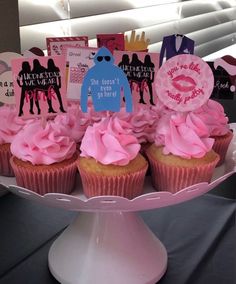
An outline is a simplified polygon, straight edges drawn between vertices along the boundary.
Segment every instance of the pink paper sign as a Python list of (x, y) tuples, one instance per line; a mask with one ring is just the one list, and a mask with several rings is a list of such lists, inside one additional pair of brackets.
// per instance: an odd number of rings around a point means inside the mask
[(124, 50), (125, 48), (124, 34), (98, 34), (97, 37), (97, 44), (98, 48), (105, 47), (110, 50), (111, 54), (112, 52), (113, 54), (114, 50)]
[(155, 75), (159, 68), (159, 54), (157, 53), (140, 52), (124, 51), (114, 51), (115, 64), (123, 70), (126, 75), (130, 85), (132, 96), (134, 106), (151, 105), (156, 105), (156, 93), (154, 85), (154, 81)]
[(66, 59), (67, 65), (66, 69), (67, 75), (67, 96), (68, 100), (80, 100), (81, 92), (81, 88), (83, 80), (88, 70), (93, 66), (94, 66), (94, 58), (98, 50), (97, 48), (85, 47), (80, 47), (76, 48), (72, 47), (68, 47), (66, 51)]
[(76, 37), (56, 37), (46, 38), (47, 48), (48, 54), (49, 56), (54, 55), (62, 55), (63, 51), (63, 45), (77, 47), (83, 46), (82, 47), (88, 46), (88, 37), (86, 36), (78, 36)]
[(200, 58), (194, 55), (186, 54), (188, 55), (180, 55), (173, 57), (165, 62), (159, 70), (155, 79), (155, 87), (158, 97), (162, 102), (164, 104), (171, 109), (183, 112), (187, 111), (191, 111), (199, 107), (205, 103), (209, 98), (212, 92), (214, 85), (214, 77), (210, 67), (207, 63)]
[(236, 90), (236, 58), (230, 55), (226, 55), (221, 58), (216, 59), (214, 62), (214, 68), (216, 69), (219, 67), (223, 68), (228, 74), (229, 74), (231, 83), (230, 90), (231, 92), (235, 92)]
[(21, 116), (25, 118), (29, 118), (33, 116), (49, 116), (61, 112), (65, 112), (67, 104), (66, 96), (65, 75), (65, 58), (62, 56), (57, 56), (53, 57), (24, 58), (12, 60), (12, 68), (14, 89), (16, 106), (18, 110), (18, 116)]

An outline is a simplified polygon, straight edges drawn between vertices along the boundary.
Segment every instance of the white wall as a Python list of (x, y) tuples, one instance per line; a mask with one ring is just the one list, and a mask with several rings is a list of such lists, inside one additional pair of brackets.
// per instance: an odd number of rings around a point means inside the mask
[(20, 45), (19, 24), (18, 2), (17, 0), (0, 0), (0, 52), (10, 51), (19, 53), (20, 51)]

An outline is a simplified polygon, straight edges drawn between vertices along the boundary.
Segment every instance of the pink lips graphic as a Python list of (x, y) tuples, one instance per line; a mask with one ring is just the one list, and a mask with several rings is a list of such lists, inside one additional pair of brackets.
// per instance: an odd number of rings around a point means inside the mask
[[(176, 77), (172, 80), (172, 85), (178, 90), (184, 92), (188, 92), (193, 90), (196, 86), (196, 82), (190, 77), (186, 76), (182, 74)], [(185, 84), (188, 83), (187, 85)]]

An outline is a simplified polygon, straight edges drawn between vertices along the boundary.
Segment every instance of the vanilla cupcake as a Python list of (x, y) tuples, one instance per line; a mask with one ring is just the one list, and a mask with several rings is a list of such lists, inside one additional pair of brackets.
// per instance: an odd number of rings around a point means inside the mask
[(146, 152), (151, 166), (151, 175), (153, 184), (156, 190), (167, 191), (174, 193), (184, 188), (197, 183), (204, 182), (210, 182), (216, 165), (219, 160), (219, 155), (212, 150), (214, 139), (209, 138), (209, 132), (207, 127), (202, 120), (192, 113), (175, 113), (177, 114), (163, 116), (159, 121), (156, 131), (155, 142), (152, 146), (148, 148)]
[(15, 107), (11, 106), (5, 106), (5, 105), (0, 107), (0, 122), (1, 120), (0, 127), (0, 175), (7, 176), (14, 176), (14, 173), (10, 164), (10, 160), (11, 156), (10, 146), (13, 140), (17, 133), (27, 125), (33, 122), (33, 120), (22, 120), (24, 119), (18, 117), (17, 112)]
[(213, 145), (213, 150), (219, 154), (220, 155), (220, 159), (217, 165), (218, 166), (222, 165), (224, 163), (226, 154), (230, 143), (233, 137), (233, 132), (230, 130), (228, 122), (228, 118), (225, 113), (224, 110), (223, 106), (219, 103), (215, 101), (210, 99), (211, 100), (208, 100), (206, 104), (205, 104), (194, 112), (198, 117), (202, 119), (208, 128), (210, 137), (214, 138), (215, 141)]
[(84, 193), (88, 197), (104, 195), (113, 195), (125, 197), (131, 199), (143, 193), (143, 186), (145, 175), (147, 168), (147, 162), (143, 156), (139, 154), (140, 146), (136, 138), (132, 133), (130, 124), (114, 116), (110, 116), (102, 119), (101, 121), (87, 128), (80, 147), (81, 152), (78, 164), (78, 168), (81, 176)]
[(76, 164), (78, 156), (75, 142), (67, 134), (64, 127), (60, 127), (52, 121), (48, 121), (45, 127), (43, 129), (39, 120), (25, 128), (17, 134), (12, 142), (11, 147), (12, 156), (10, 161), (16, 178), (17, 185), (32, 190), (39, 194), (43, 195), (50, 192), (55, 193), (63, 193), (67, 194), (71, 193), (75, 184), (76, 173), (77, 171), (77, 164)]

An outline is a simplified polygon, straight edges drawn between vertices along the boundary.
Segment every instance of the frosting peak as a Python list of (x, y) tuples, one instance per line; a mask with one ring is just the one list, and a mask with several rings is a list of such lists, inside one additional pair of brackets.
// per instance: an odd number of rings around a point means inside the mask
[(11, 145), (11, 151), (13, 155), (22, 160), (31, 162), (34, 165), (47, 165), (62, 161), (68, 159), (72, 157), (76, 150), (76, 145), (74, 141), (67, 134), (64, 127), (58, 127), (58, 125), (51, 121), (48, 121), (45, 128), (42, 128), (40, 121), (36, 121), (23, 130), (18, 133), (15, 137)]
[(161, 118), (157, 128), (156, 133), (155, 141), (156, 145), (164, 145), (163, 151), (165, 155), (170, 153), (187, 159), (194, 158), (202, 158), (205, 154), (211, 150), (215, 139), (209, 138), (209, 133), (207, 128), (203, 121), (196, 116), (192, 113), (175, 113), (177, 114), (168, 115)]
[(68, 133), (68, 136), (72, 136), (70, 137), (77, 143), (81, 141), (86, 129), (89, 124), (89, 120), (84, 118), (82, 115), (82, 113), (79, 108), (76, 104), (68, 107), (67, 112), (68, 113), (57, 115), (54, 120), (56, 124), (60, 125), (65, 127)]
[(208, 128), (210, 133), (210, 136), (218, 136), (225, 135), (229, 130), (228, 119), (224, 111), (224, 109), (222, 105), (216, 101), (209, 99), (206, 104), (205, 104), (198, 109), (193, 112), (200, 118), (200, 119), (204, 121), (204, 122)]
[(155, 130), (156, 122), (159, 116), (159, 114), (157, 113), (148, 106), (136, 106), (136, 107), (132, 113), (127, 113), (123, 107), (121, 108), (120, 112), (113, 114), (116, 116), (120, 119), (129, 122), (131, 126), (133, 135), (137, 138), (139, 143), (144, 143), (148, 142), (152, 143), (154, 140), (154, 134)]
[(23, 128), (34, 121), (33, 119), (27, 120), (21, 119), (23, 118), (18, 117), (16, 109), (8, 106), (3, 106), (1, 107), (0, 108), (0, 144), (8, 143), (12, 142), (16, 134)]
[(100, 122), (88, 127), (82, 140), (81, 146), (80, 148), (82, 157), (91, 157), (95, 159), (101, 163), (106, 165), (111, 164), (118, 165), (122, 166), (127, 164), (136, 157), (140, 149), (140, 145), (134, 135), (132, 135), (131, 126), (128, 122), (121, 120), (115, 116), (103, 118)]

